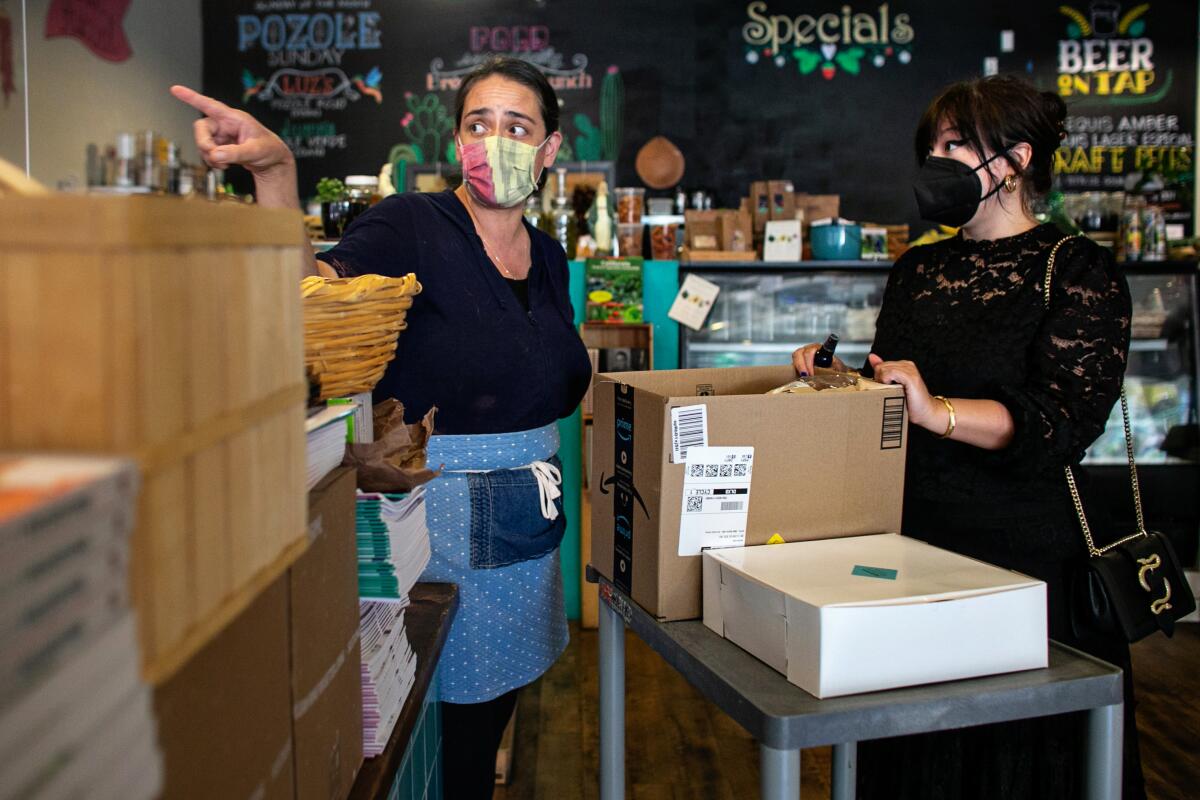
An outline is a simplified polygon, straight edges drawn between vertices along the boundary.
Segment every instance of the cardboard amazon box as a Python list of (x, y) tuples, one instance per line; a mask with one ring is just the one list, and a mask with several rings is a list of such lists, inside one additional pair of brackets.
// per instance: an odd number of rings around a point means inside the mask
[(701, 552), (706, 548), (756, 545), (899, 531), (906, 445), (906, 410), (901, 387), (877, 385), (867, 391), (766, 395), (769, 390), (795, 379), (791, 366), (605, 373), (594, 378), (594, 426), (591, 469), (592, 566), (662, 621), (701, 617)]

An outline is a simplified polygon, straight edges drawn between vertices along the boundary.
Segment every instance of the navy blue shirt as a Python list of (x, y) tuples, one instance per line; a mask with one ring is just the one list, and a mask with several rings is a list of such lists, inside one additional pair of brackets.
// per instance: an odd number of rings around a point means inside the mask
[(387, 198), (356, 219), (335, 247), (316, 256), (342, 274), (416, 275), (423, 288), (407, 315), (408, 328), (400, 333), (397, 353), (373, 393), (377, 401), (393, 396), (404, 403), (406, 422), (416, 422), (433, 406), (437, 406), (436, 431), (443, 434), (504, 433), (538, 428), (571, 414), (581, 401), (591, 377), (590, 360), (573, 322), (567, 263), (563, 249), (547, 235), (526, 224), (531, 241), (531, 267), (528, 278), (528, 311), (487, 256), (465, 207), (453, 193), (400, 193)]

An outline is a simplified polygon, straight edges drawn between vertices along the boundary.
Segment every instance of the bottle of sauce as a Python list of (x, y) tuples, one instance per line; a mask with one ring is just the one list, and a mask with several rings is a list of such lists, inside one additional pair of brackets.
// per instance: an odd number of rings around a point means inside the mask
[(612, 255), (615, 229), (615, 217), (609, 205), (608, 190), (606, 181), (600, 181), (593, 204), (587, 215), (589, 227), (596, 246), (596, 254), (600, 256), (607, 256)]
[(835, 334), (831, 333), (814, 356), (814, 367), (821, 368), (831, 368), (833, 363), (834, 354), (840, 338)]

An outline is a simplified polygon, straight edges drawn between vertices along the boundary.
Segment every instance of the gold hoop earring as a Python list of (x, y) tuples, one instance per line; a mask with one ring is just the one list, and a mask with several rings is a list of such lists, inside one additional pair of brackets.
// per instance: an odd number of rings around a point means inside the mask
[(1015, 192), (1017, 187), (1017, 179), (1011, 174), (1004, 178), (1003, 185), (1005, 190), (1010, 193)]

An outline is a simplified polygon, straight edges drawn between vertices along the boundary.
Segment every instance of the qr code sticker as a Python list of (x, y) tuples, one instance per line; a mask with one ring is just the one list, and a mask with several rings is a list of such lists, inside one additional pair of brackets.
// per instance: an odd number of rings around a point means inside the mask
[(704, 471), (704, 465), (698, 464), (690, 465), (690, 477), (703, 477)]
[(745, 477), (747, 474), (747, 464), (737, 464), (733, 466), (733, 475), (737, 477)]
[(709, 465), (704, 465), (704, 477), (718, 477), (718, 465), (711, 464)]
[(703, 498), (698, 496), (687, 498), (687, 512), (697, 512), (702, 511), (702, 506)]
[(724, 464), (720, 466), (719, 473), (721, 477), (730, 477), (732, 474), (732, 465)]

